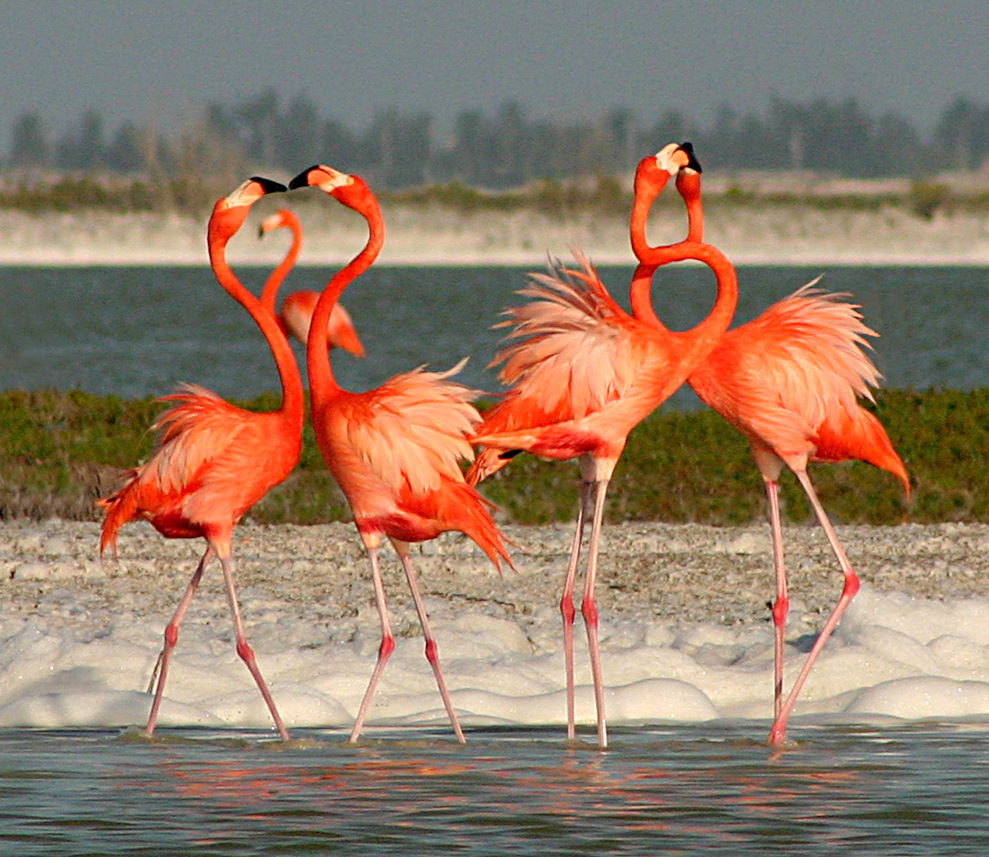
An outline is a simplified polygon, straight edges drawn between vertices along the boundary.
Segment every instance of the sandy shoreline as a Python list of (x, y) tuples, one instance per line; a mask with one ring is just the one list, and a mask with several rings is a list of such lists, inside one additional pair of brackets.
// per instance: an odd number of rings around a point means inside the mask
[[(928, 221), (897, 207), (870, 211), (826, 210), (809, 207), (720, 205), (708, 212), (706, 237), (738, 264), (817, 265), (989, 265), (989, 221), (973, 213), (939, 211)], [(543, 265), (548, 254), (569, 258), (571, 246), (583, 248), (597, 264), (631, 264), (626, 218), (597, 215), (561, 220), (530, 213), (483, 213), (460, 215), (436, 208), (385, 208), (388, 237), (378, 265)], [(176, 215), (89, 213), (32, 215), (20, 212), (0, 211), (0, 229), (6, 237), (0, 252), (0, 265), (206, 265), (205, 222)], [(307, 233), (300, 264), (331, 265), (346, 263), (367, 237), (362, 222), (330, 207), (304, 207), (299, 210)], [(286, 249), (287, 236), (274, 236), (259, 242), (253, 218), (231, 244), (230, 260), (238, 264), (275, 265)], [(658, 243), (679, 238), (684, 228), (682, 212), (674, 208), (657, 210), (650, 221), (650, 239)], [(257, 208), (256, 220), (285, 203), (276, 197)]]
[[(129, 525), (120, 536), (120, 563), (99, 563), (97, 523), (0, 523), (0, 727), (102, 727), (142, 724), (148, 716), (147, 686), (166, 625), (196, 564), (201, 543), (164, 540), (146, 524)], [(609, 718), (613, 724), (770, 718), (773, 636), (768, 607), (774, 589), (768, 534), (764, 526), (717, 528), (689, 525), (629, 524), (606, 527), (597, 596)], [(854, 723), (961, 718), (982, 724), (989, 712), (989, 526), (839, 527), (864, 585), (824, 651), (798, 707), (797, 719), (842, 717)], [(289, 727), (351, 727), (381, 640), (368, 563), (351, 524), (307, 527), (242, 525), (236, 532), (240, 600), (247, 634)], [(453, 534), (425, 544), (413, 555), (454, 702), (465, 724), (559, 724), (565, 721), (565, 688), (558, 603), (569, 547), (569, 525), (507, 529), (506, 533), (528, 552), (513, 551), (518, 570), (500, 576), (469, 540)], [(185, 619), (162, 713), (162, 725), (270, 727), (270, 717), (234, 650), (232, 627), (219, 568), (211, 565)], [(382, 563), (396, 645), (372, 711), (374, 725), (445, 725), (413, 607), (394, 555)], [(841, 575), (817, 527), (790, 527), (786, 530), (791, 589), (787, 668), (790, 682), (841, 591)], [(583, 629), (577, 634), (578, 723), (595, 722)]]
[[(52, 521), (10, 522), (0, 525), (0, 585), (6, 618), (57, 613), (65, 623), (93, 623), (92, 631), (125, 608), (155, 626), (164, 625), (195, 566), (201, 547), (200, 541), (164, 540), (146, 524), (131, 525), (121, 534), (119, 562), (98, 560), (98, 524)], [(768, 528), (758, 525), (722, 528), (693, 525), (633, 523), (605, 527), (598, 596), (604, 617), (678, 623), (710, 622), (730, 626), (765, 624), (774, 588)], [(371, 630), (375, 623), (368, 563), (351, 524), (262, 526), (243, 524), (234, 536), (246, 621), (278, 621), (279, 614), (324, 624), (332, 637), (356, 633), (357, 624)], [(421, 546), (414, 555), (431, 613), (438, 623), (466, 608), (556, 630), (556, 606), (565, 570), (571, 532), (570, 526), (507, 527), (504, 532), (523, 549), (512, 552), (519, 571), (499, 574), (468, 539), (453, 533)], [(881, 592), (899, 592), (912, 598), (931, 599), (989, 598), (989, 526), (944, 524), (932, 526), (842, 527), (838, 530), (865, 586)], [(826, 541), (817, 527), (790, 527), (785, 532), (794, 620), (812, 631), (832, 607), (841, 589), (841, 576)], [(394, 555), (385, 558), (386, 583), (397, 614), (413, 634), (416, 620)], [(224, 625), (228, 622), (219, 566), (209, 568), (196, 605)], [(263, 616), (251, 615), (250, 602), (259, 598), (267, 605)]]

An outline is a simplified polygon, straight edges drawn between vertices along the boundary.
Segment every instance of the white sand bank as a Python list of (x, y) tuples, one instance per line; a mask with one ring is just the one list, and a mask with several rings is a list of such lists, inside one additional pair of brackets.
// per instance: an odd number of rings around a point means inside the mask
[[(97, 560), (98, 526), (54, 521), (0, 524), (0, 727), (142, 724), (147, 715), (146, 685), (166, 623), (196, 563), (199, 542), (165, 541), (146, 525), (130, 525), (121, 536), (119, 565)], [(638, 524), (606, 527), (599, 593), (605, 677), (612, 723), (771, 717), (772, 631), (766, 604), (774, 594), (769, 539), (766, 527), (724, 528)], [(798, 717), (876, 721), (958, 718), (989, 722), (989, 526), (908, 526), (885, 528), (845, 527), (838, 530), (865, 584), (824, 653), (797, 709)], [(348, 726), (374, 662), (379, 632), (366, 559), (351, 525), (261, 527), (245, 525), (236, 534), (242, 602), (248, 634), (288, 725)], [(562, 647), (557, 608), (570, 538), (568, 525), (507, 530), (527, 552), (514, 554), (520, 571), (499, 576), (470, 542), (454, 535), (424, 545), (415, 557), (455, 703), (466, 725), (488, 723), (560, 723), (564, 717)], [(268, 725), (267, 715), (247, 672), (236, 657), (219, 568), (211, 565), (183, 627), (162, 714), (163, 724)], [(380, 689), (372, 721), (390, 725), (444, 722), (404, 581), (392, 556), (385, 572), (399, 644)], [(792, 601), (788, 660), (788, 682), (841, 590), (841, 575), (819, 530), (794, 526), (786, 530)], [(593, 722), (585, 646), (578, 630), (579, 719)]]
[[(707, 237), (737, 264), (878, 265), (989, 265), (989, 221), (973, 214), (937, 212), (931, 220), (920, 219), (897, 207), (875, 211), (833, 210), (791, 206), (772, 207), (720, 205), (708, 212)], [(487, 213), (462, 215), (435, 209), (386, 208), (387, 239), (379, 264), (543, 265), (547, 254), (568, 258), (570, 246), (582, 247), (596, 264), (632, 264), (626, 217), (590, 216), (564, 221), (527, 213)], [(205, 223), (188, 217), (143, 214), (117, 215), (107, 213), (34, 215), (0, 211), (0, 229), (6, 238), (0, 247), (0, 265), (205, 265)], [(303, 206), (306, 239), (300, 264), (337, 264), (347, 261), (364, 242), (367, 232), (361, 219), (337, 206)], [(231, 261), (243, 264), (276, 264), (287, 245), (287, 234), (257, 241), (255, 220), (288, 201), (277, 195), (263, 202), (231, 246)], [(653, 213), (649, 239), (658, 244), (680, 239), (685, 229), (682, 210), (664, 208)]]

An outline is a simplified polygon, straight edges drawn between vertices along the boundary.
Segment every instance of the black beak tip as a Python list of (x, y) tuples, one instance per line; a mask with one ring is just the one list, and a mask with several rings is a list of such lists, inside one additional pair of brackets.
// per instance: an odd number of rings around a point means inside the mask
[(283, 184), (264, 177), (254, 176), (250, 179), (260, 184), (265, 194), (281, 192), (287, 191), (287, 187)]
[(702, 168), (698, 160), (695, 155), (693, 146), (691, 142), (684, 142), (680, 145), (680, 149), (688, 155), (688, 162), (687, 166), (698, 173), (702, 173)]
[(317, 168), (318, 165), (314, 165), (301, 172), (292, 179), (291, 180), (288, 185), (288, 189), (291, 190), (309, 186), (308, 178), (309, 174), (312, 170)]

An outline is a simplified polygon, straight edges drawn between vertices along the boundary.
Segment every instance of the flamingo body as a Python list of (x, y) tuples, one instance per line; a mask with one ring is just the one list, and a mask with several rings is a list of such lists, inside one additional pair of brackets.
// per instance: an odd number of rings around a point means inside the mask
[[(909, 500), (910, 484), (907, 470), (878, 419), (858, 403), (861, 398), (872, 400), (871, 389), (879, 384), (880, 374), (866, 352), (869, 337), (878, 335), (864, 324), (858, 306), (844, 300), (848, 295), (827, 293), (817, 290), (815, 280), (774, 304), (751, 321), (726, 332), (707, 358), (689, 375), (688, 382), (701, 399), (747, 436), (767, 491), (778, 593), (772, 611), (776, 634), (774, 681), (774, 719), (768, 742), (773, 745), (783, 744), (790, 713), (819, 653), (858, 590), (860, 583), (806, 473), (809, 462), (865, 461), (890, 472), (900, 481)], [(777, 482), (784, 465), (792, 470), (805, 491), (845, 577), (842, 594), (812, 648), (785, 701), (782, 696), (785, 625), (789, 606)], [(649, 207), (664, 185), (653, 178), (652, 156), (639, 163), (630, 228), (632, 248), (640, 263), (633, 288), (650, 279), (658, 266), (665, 263), (666, 247), (649, 247), (644, 234)], [(677, 179), (677, 187), (688, 208), (688, 240), (701, 240), (704, 224), (698, 175)], [(650, 306), (633, 298), (633, 315), (662, 328)]]
[(462, 742), (464, 737), (450, 699), (407, 544), (431, 539), (446, 531), (461, 531), (474, 540), (498, 568), (502, 560), (512, 564), (486, 501), (464, 479), (459, 462), (473, 458), (468, 436), (481, 420), (471, 401), (476, 392), (449, 379), (461, 366), (439, 373), (420, 369), (397, 375), (370, 392), (343, 391), (334, 377), (326, 343), (328, 318), (346, 287), (373, 264), (384, 242), (384, 225), (377, 199), (363, 180), (320, 165), (300, 173), (290, 184), (290, 188), (316, 186), (365, 218), (370, 229), (367, 245), (325, 288), (315, 308), (307, 348), (312, 423), (322, 455), (348, 501), (356, 525), (369, 556), (382, 631), (378, 659), (356, 717), (350, 740), (357, 741), (366, 719), (375, 689), (394, 646), (377, 552), (385, 537), (393, 543), (403, 567), (426, 640), (426, 653), (455, 735)]
[(251, 179), (216, 204), (209, 225), (209, 253), (219, 283), (253, 316), (272, 349), (282, 382), (283, 404), (276, 412), (258, 413), (240, 409), (201, 387), (189, 385), (160, 401), (177, 403), (157, 420), (158, 444), (149, 461), (128, 472), (123, 488), (97, 503), (105, 510), (100, 546), (101, 553), (110, 548), (115, 554), (118, 531), (127, 522), (140, 517), (147, 520), (167, 538), (204, 538), (208, 546), (165, 632), (165, 646), (156, 669), (157, 685), (146, 732), (154, 732), (170, 660), (180, 625), (209, 559), (216, 554), (222, 565), (237, 638), (237, 651), (250, 669), (283, 739), (289, 737), (244, 634), (236, 597), (232, 551), (232, 531), (246, 511), (289, 474), (300, 457), (304, 414), (304, 393), (297, 363), (273, 316), (236, 280), (225, 259), (225, 245), (241, 226), (251, 205), (265, 193), (286, 188), (268, 180)]
[[(598, 613), (594, 594), (599, 544), (607, 486), (631, 430), (675, 391), (710, 352), (729, 325), (738, 298), (734, 268), (718, 250), (695, 240), (666, 248), (666, 262), (697, 259), (709, 265), (718, 278), (718, 298), (708, 318), (689, 332), (672, 332), (629, 314), (613, 299), (587, 260), (578, 253), (579, 271), (552, 266), (548, 274), (530, 276), (530, 285), (521, 293), (533, 299), (530, 303), (507, 311), (512, 330), (495, 363), (504, 363), (499, 378), (510, 387), (503, 401), (488, 411), (473, 440), (483, 448), (467, 477), (474, 484), (504, 466), (511, 455), (520, 450), (556, 460), (580, 459), (582, 492), (560, 608), (563, 619), (567, 698), (568, 737), (575, 737), (573, 641), (574, 606), (572, 597), (586, 517), (592, 520), (582, 608), (593, 676), (599, 745), (607, 746), (604, 689), (598, 642)], [(689, 151), (671, 143), (657, 159), (657, 174), (664, 184), (673, 175), (699, 168)], [(636, 300), (648, 302), (648, 295), (637, 294)]]

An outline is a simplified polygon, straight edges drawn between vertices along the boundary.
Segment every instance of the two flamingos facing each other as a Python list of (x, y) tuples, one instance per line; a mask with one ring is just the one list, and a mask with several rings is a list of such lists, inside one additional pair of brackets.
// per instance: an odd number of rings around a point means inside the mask
[[(774, 718), (767, 743), (776, 747), (784, 742), (788, 722), (798, 696), (819, 653), (861, 585), (808, 476), (808, 462), (866, 461), (898, 477), (909, 500), (910, 484), (906, 469), (878, 418), (857, 403), (859, 397), (870, 400), (881, 376), (863, 349), (869, 345), (865, 337), (878, 335), (863, 324), (858, 306), (842, 300), (848, 295), (820, 292), (812, 282), (768, 308), (755, 319), (726, 332), (706, 358), (686, 380), (704, 402), (727, 419), (747, 437), (767, 491), (777, 589), (772, 615), (775, 627)], [(844, 590), (816, 640), (785, 701), (783, 697), (784, 631), (789, 606), (778, 495), (779, 478), (784, 465), (791, 470), (803, 488), (844, 574)], [(666, 248), (649, 247), (644, 234), (650, 206), (667, 181), (659, 155), (642, 159), (637, 170), (630, 230), (633, 252), (641, 264), (635, 277), (650, 282), (657, 267), (666, 263)], [(703, 240), (703, 217), (699, 174), (682, 173), (676, 181), (688, 211), (688, 240)], [(660, 330), (666, 330), (648, 303), (633, 298), (633, 314)]]
[(448, 691), (410, 556), (409, 544), (435, 538), (444, 531), (459, 531), (472, 538), (499, 569), (502, 560), (511, 565), (504, 542), (493, 520), (489, 504), (464, 479), (459, 462), (473, 459), (469, 436), (482, 420), (471, 402), (476, 392), (448, 379), (459, 367), (440, 373), (417, 370), (392, 377), (381, 386), (363, 393), (343, 390), (334, 377), (327, 345), (327, 320), (346, 287), (372, 265), (384, 243), (384, 224), (377, 199), (362, 179), (319, 164), (299, 174), (288, 184), (291, 189), (314, 186), (366, 219), (370, 235), (364, 248), (329, 281), (316, 306), (307, 346), (307, 363), (311, 401), (311, 418), (318, 444), (329, 469), (348, 500), (358, 532), (368, 553), (382, 634), (377, 661), (358, 712), (350, 740), (357, 741), (367, 717), (378, 681), (395, 646), (379, 564), (379, 550), (384, 538), (390, 540), (401, 561), (426, 641), (426, 653), (453, 730), (461, 743), (465, 740)]
[(274, 317), (236, 278), (226, 260), (226, 245), (243, 224), (252, 205), (268, 193), (287, 190), (284, 185), (255, 176), (215, 204), (208, 226), (208, 249), (212, 269), (224, 289), (247, 310), (260, 329), (273, 353), (282, 386), (282, 406), (274, 412), (258, 413), (235, 407), (208, 390), (190, 384), (161, 400), (177, 403), (157, 420), (158, 446), (149, 460), (128, 473), (124, 487), (98, 503), (105, 511), (100, 548), (101, 554), (110, 546), (115, 556), (119, 528), (133, 519), (146, 519), (166, 538), (205, 538), (207, 547), (165, 631), (157, 683), (146, 732), (153, 735), (180, 625), (196, 591), (207, 563), (214, 555), (220, 559), (236, 636), (236, 650), (255, 680), (282, 740), (290, 737), (245, 636), (237, 595), (232, 544), (233, 528), (253, 505), (290, 474), (300, 457), (304, 416), (304, 393), (299, 369), (287, 340)]
[[(509, 388), (502, 401), (487, 411), (472, 440), (483, 448), (467, 476), (472, 485), (504, 466), (513, 455), (522, 450), (550, 460), (579, 460), (582, 480), (581, 496), (560, 608), (563, 621), (567, 698), (568, 738), (575, 738), (575, 705), (573, 635), (575, 613), (573, 595), (586, 519), (592, 518), (581, 610), (587, 635), (595, 701), (599, 746), (607, 746), (605, 700), (598, 634), (599, 617), (594, 594), (606, 488), (632, 429), (674, 393), (713, 349), (731, 322), (737, 304), (737, 283), (733, 266), (715, 247), (692, 240), (665, 248), (665, 261), (700, 260), (717, 275), (717, 298), (708, 317), (690, 331), (672, 332), (632, 317), (613, 299), (589, 262), (577, 253), (580, 271), (551, 266), (548, 275), (530, 275), (530, 284), (519, 293), (532, 299), (528, 304), (505, 311), (513, 328), (494, 363), (503, 363), (499, 377)], [(657, 174), (662, 185), (672, 176), (700, 169), (689, 150), (673, 144), (664, 149)], [(638, 281), (647, 292), (636, 299), (649, 303), (649, 281)]]
[[(281, 209), (262, 220), (259, 229), (259, 238), (278, 228), (288, 229), (292, 236), (289, 248), (281, 263), (272, 271), (262, 291), (261, 301), (268, 311), (277, 316), (283, 330), (287, 336), (294, 336), (303, 343), (307, 343), (312, 316), (320, 293), (313, 290), (303, 290), (290, 293), (284, 298), (280, 311), (276, 312), (276, 296), (285, 279), (296, 263), (301, 249), (302, 229), (298, 216), (290, 209)], [(328, 347), (338, 347), (360, 358), (365, 357), (365, 350), (349, 313), (342, 304), (336, 303), (328, 321)]]

